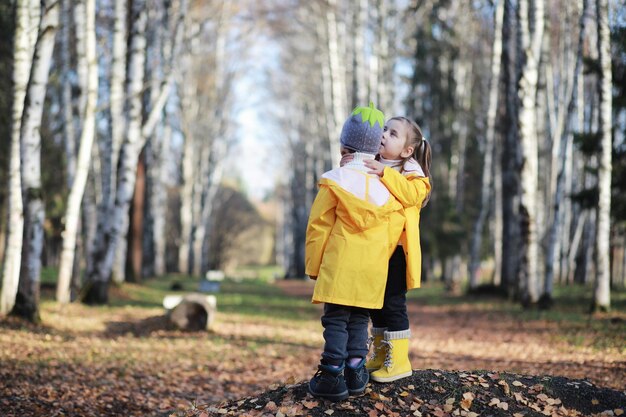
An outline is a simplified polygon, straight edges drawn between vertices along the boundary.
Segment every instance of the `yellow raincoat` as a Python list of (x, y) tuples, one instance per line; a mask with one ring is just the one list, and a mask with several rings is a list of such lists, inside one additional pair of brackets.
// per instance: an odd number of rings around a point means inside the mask
[(428, 178), (414, 175), (410, 176), (405, 176), (399, 172), (390, 167), (385, 167), (381, 179), (388, 189), (398, 200), (403, 205), (406, 221), (405, 230), (402, 234), (400, 240), (403, 246), (407, 263), (406, 279), (407, 281), (407, 289), (419, 288), (421, 284), (421, 269), (422, 261), (419, 226), (421, 205), (431, 189), (431, 186)]
[(366, 308), (378, 309), (382, 307), (387, 276), (389, 259), (396, 247), (404, 226), (403, 206), (391, 195), (383, 206), (378, 206), (355, 196), (332, 180), (323, 177), (319, 183), (320, 189), (312, 206), (306, 234), (305, 261), (305, 273), (313, 278), (317, 277), (312, 303), (329, 303)]

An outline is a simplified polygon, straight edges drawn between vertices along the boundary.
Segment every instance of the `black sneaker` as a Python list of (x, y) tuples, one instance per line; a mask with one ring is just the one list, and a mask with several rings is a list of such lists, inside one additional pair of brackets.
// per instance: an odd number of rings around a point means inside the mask
[(357, 365), (353, 367), (346, 363), (345, 375), (346, 383), (350, 395), (359, 395), (363, 393), (369, 381), (369, 373), (365, 366), (366, 361), (364, 357)]
[(334, 368), (328, 365), (320, 364), (316, 373), (312, 379), (310, 380), (308, 390), (313, 396), (326, 399), (333, 401), (340, 401), (348, 398), (349, 394), (343, 374), (344, 367), (338, 368)]

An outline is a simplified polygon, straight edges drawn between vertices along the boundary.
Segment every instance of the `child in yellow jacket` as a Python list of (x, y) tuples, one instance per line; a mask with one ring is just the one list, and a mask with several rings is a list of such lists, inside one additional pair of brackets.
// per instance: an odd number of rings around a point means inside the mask
[(309, 383), (309, 391), (315, 396), (337, 401), (364, 392), (370, 374), (365, 367), (369, 317), (369, 309), (380, 309), (383, 305), (386, 284), (387, 264), (404, 228), (403, 208), (377, 175), (367, 173), (366, 161), (373, 161), (381, 143), (384, 115), (370, 103), (370, 107), (357, 107), (343, 127), (340, 140), (342, 154), (353, 154), (352, 162), (325, 173), (319, 183), (320, 189), (312, 206), (306, 233), (305, 260), (306, 274), (316, 281), (312, 302), (325, 304), (321, 320), (324, 330), (325, 345), (318, 371)]
[(371, 169), (369, 173), (376, 174), (403, 206), (406, 222), (400, 241), (389, 262), (383, 309), (371, 311), (374, 354), (365, 366), (371, 373), (371, 379), (378, 382), (390, 382), (412, 375), (412, 368), (408, 355), (408, 343), (410, 336), (410, 331), (406, 305), (406, 296), (407, 290), (420, 287), (421, 277), (421, 253), (419, 229), (420, 210), (429, 201), (431, 189), (430, 176), (431, 150), (417, 123), (405, 117), (393, 117), (385, 125), (378, 159), (364, 163)]

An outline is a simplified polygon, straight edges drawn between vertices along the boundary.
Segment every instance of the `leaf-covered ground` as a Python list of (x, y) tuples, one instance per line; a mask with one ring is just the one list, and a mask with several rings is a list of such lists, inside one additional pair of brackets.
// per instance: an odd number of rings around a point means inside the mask
[[(212, 332), (184, 332), (171, 328), (159, 303), (172, 282), (162, 281), (141, 286), (128, 284), (112, 292), (112, 307), (87, 307), (79, 304), (62, 307), (48, 300), (42, 303), (42, 326), (27, 325), (12, 317), (0, 319), (0, 416), (94, 416), (113, 415), (136, 416), (164, 416), (202, 411), (226, 401), (278, 392), (292, 393), (295, 398), (305, 392), (300, 382), (307, 380), (315, 371), (323, 341), (319, 321), (320, 307), (309, 304), (310, 282), (280, 281), (273, 285), (257, 281), (226, 282), (218, 298), (218, 316)], [(415, 369), (460, 370), (486, 369), (490, 372), (449, 373), (442, 371), (421, 371), (398, 393), (386, 395), (383, 386), (373, 385), (369, 396), (395, 397), (417, 399), (446, 411), (448, 405), (459, 408), (465, 392), (474, 392), (476, 408), (485, 399), (464, 385), (473, 377), (483, 389), (478, 378), (484, 378), (495, 390), (498, 384), (488, 373), (505, 372), (527, 375), (554, 375), (587, 380), (596, 385), (622, 391), (626, 388), (626, 314), (619, 308), (611, 314), (590, 317), (562, 308), (550, 313), (524, 312), (502, 301), (442, 297), (439, 291), (427, 287), (408, 303), (412, 322), (411, 358)], [(426, 396), (420, 387), (437, 385), (430, 380), (438, 380), (448, 394), (432, 398)], [(382, 400), (373, 402), (377, 415), (394, 415), (384, 408), (387, 403)], [(565, 402), (564, 394), (542, 391), (547, 397)], [(609, 404), (598, 403), (590, 412), (608, 411)], [(545, 382), (520, 380), (527, 389)], [(514, 381), (504, 374), (500, 377), (516, 392)], [(411, 410), (437, 415), (437, 408)], [(276, 411), (262, 408), (273, 415), (281, 414), (277, 396)], [(515, 402), (494, 396), (512, 407)], [(194, 288), (189, 282), (182, 282), (188, 291)], [(454, 393), (455, 404), (446, 403)]]
[(388, 384), (371, 383), (363, 395), (335, 403), (314, 398), (307, 391), (306, 383), (288, 385), (257, 395), (234, 401), (196, 407), (175, 415), (182, 416), (209, 416), (232, 415), (251, 417), (270, 416), (298, 416), (327, 417), (362, 416), (377, 417), (432, 416), (436, 417), (457, 416), (475, 417), (482, 416), (562, 416), (566, 417), (587, 416), (619, 416), (625, 413), (626, 393), (598, 387), (585, 380), (576, 380), (560, 377), (541, 377), (482, 371), (462, 372), (422, 370), (407, 378)]

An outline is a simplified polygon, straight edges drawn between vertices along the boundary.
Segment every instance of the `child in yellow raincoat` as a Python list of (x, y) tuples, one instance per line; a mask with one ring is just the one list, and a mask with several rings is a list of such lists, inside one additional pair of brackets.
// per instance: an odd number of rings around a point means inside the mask
[(397, 244), (404, 227), (403, 207), (387, 189), (378, 176), (369, 173), (364, 161), (373, 160), (381, 144), (384, 115), (370, 103), (370, 107), (357, 107), (343, 127), (340, 140), (342, 154), (352, 153), (353, 160), (344, 166), (324, 173), (319, 183), (319, 191), (312, 206), (306, 233), (305, 260), (306, 274), (316, 281), (312, 301), (316, 303), (325, 303), (322, 321), (325, 343), (318, 371), (308, 384), (311, 395), (337, 401), (363, 392), (370, 377), (364, 363), (368, 350), (367, 342), (369, 317), (368, 309), (380, 309), (383, 305), (388, 261)]
[(419, 230), (420, 210), (428, 201), (431, 189), (430, 176), (431, 152), (430, 146), (423, 136), (420, 127), (413, 121), (405, 117), (393, 117), (385, 125), (378, 160), (365, 161), (371, 173), (376, 174), (403, 206), (406, 222), (400, 241), (389, 262), (383, 309), (370, 311), (374, 353), (371, 359), (367, 362), (366, 367), (371, 373), (371, 379), (378, 382), (389, 382), (412, 375), (412, 368), (408, 355), (410, 332), (406, 303), (406, 290), (420, 287), (421, 273), (421, 254)]

